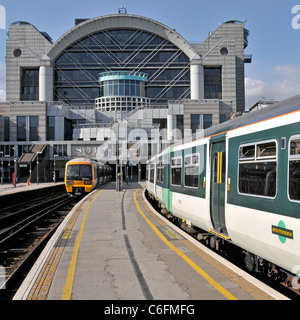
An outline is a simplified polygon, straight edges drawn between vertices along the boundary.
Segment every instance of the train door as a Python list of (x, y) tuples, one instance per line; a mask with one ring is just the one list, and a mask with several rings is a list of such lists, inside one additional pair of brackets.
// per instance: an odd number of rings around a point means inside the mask
[(211, 217), (214, 228), (217, 232), (226, 234), (227, 232), (225, 221), (225, 190), (226, 168), (226, 152), (225, 141), (212, 144), (211, 151), (211, 195), (210, 199)]

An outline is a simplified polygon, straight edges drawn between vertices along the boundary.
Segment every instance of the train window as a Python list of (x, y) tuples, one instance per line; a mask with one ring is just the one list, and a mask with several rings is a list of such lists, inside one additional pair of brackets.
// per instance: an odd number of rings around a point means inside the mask
[(182, 161), (181, 157), (171, 158), (171, 184), (174, 185), (181, 185), (181, 173), (182, 167), (181, 169)]
[(289, 197), (291, 200), (300, 201), (300, 138), (298, 135), (298, 138), (294, 137), (295, 138), (292, 137), (290, 141), (289, 162)]
[(293, 140), (290, 142), (290, 154), (291, 156), (296, 155), (300, 155), (300, 137), (299, 139)]
[(199, 171), (200, 155), (198, 154), (193, 154), (185, 156), (185, 160), (184, 183), (186, 187), (191, 187), (198, 188), (199, 184)]
[(276, 157), (276, 146), (275, 142), (268, 142), (270, 143), (265, 143), (257, 145), (257, 158), (275, 157)]
[(160, 171), (159, 162), (156, 166), (156, 180), (159, 181), (160, 181), (161, 177), (160, 179)]
[(247, 146), (241, 146), (239, 152), (239, 160), (241, 161), (245, 160), (254, 159), (255, 155), (255, 146), (253, 145)]
[(214, 173), (213, 182), (216, 183), (218, 182), (218, 169), (217, 171), (218, 165), (218, 153), (214, 153), (214, 160), (213, 164), (214, 162), (213, 173)]
[[(226, 173), (226, 152), (221, 152), (217, 153), (214, 153), (213, 172), (213, 182), (216, 183), (225, 183)], [(220, 167), (220, 162), (221, 164), (222, 167)], [(221, 173), (221, 176), (218, 175)], [(221, 155), (221, 159), (219, 158)]]
[(157, 168), (157, 179), (159, 182), (163, 182), (164, 180), (164, 165), (162, 161), (159, 161)]
[(80, 177), (82, 177), (84, 179), (92, 179), (92, 167), (89, 165), (80, 165)]
[(67, 180), (75, 180), (73, 179), (80, 180), (92, 180), (92, 167), (89, 165), (69, 165), (67, 169)]
[(150, 167), (150, 181), (153, 182), (154, 182), (154, 164), (151, 164)]
[(270, 142), (256, 143), (251, 145), (241, 146), (239, 152), (239, 192), (245, 194), (271, 197), (275, 197), (276, 193), (277, 171), (277, 145), (275, 141), (268, 141)]
[(66, 179), (69, 180), (73, 180), (75, 178), (79, 177), (79, 165), (68, 165), (67, 170), (67, 175)]
[(146, 170), (146, 179), (148, 182), (149, 178), (149, 166), (147, 163)]
[(192, 164), (191, 163), (191, 156), (189, 155), (190, 156), (186, 156), (185, 159), (185, 166)]
[(222, 166), (221, 171), (222, 169), (221, 174), (221, 183), (225, 183), (226, 175), (226, 152), (222, 152)]

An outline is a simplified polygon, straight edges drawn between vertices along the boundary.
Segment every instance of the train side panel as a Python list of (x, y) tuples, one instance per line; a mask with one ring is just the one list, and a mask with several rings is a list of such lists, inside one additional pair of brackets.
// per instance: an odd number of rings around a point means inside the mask
[(289, 217), (284, 217), (267, 212), (228, 204), (227, 207), (228, 212), (227, 219), (228, 232), (234, 244), (285, 269), (288, 271), (295, 273), (294, 267), (300, 266), (300, 255), (299, 251), (300, 241), (300, 220)]
[[(150, 163), (147, 184), (147, 188), (174, 216), (187, 221), (191, 224), (209, 232), (219, 232), (220, 236), (242, 248), (250, 255), (254, 255), (259, 259), (264, 259), (292, 273), (296, 273), (295, 267), (300, 266), (300, 185), (300, 124), (299, 120), (300, 112), (293, 112), (271, 118), (225, 132), (171, 149), (165, 152), (169, 157), (169, 166), (164, 165), (164, 171), (167, 167), (169, 180), (167, 185), (158, 182), (155, 190), (157, 170), (152, 159), (152, 175)], [(222, 228), (216, 228), (214, 222), (215, 218), (211, 211), (214, 206), (214, 201), (223, 201), (223, 209), (221, 213), (224, 219)], [(212, 197), (213, 184), (224, 184), (224, 199)], [(197, 171), (198, 153), (200, 157), (200, 167), (203, 163), (204, 170)], [(213, 147), (220, 145), (220, 150), (214, 151)], [(198, 171), (198, 178), (194, 176)]]
[[(300, 253), (298, 249), (300, 245), (300, 193), (293, 193), (292, 197), (298, 200), (290, 200), (290, 194), (292, 185), (290, 169), (291, 161), (300, 162), (300, 156), (291, 154), (291, 145), (297, 142), (300, 147), (300, 123), (293, 123), (296, 118), (289, 115), (283, 118), (270, 122), (268, 126), (257, 126), (256, 132), (244, 130), (244, 134), (231, 134), (229, 141), (229, 159), (230, 165), (228, 169), (228, 186), (226, 212), (226, 222), (232, 242), (254, 254), (263, 258), (291, 272), (295, 272), (294, 267), (300, 264)], [(298, 176), (296, 185), (299, 185), (300, 180)]]
[(207, 140), (204, 139), (189, 146), (188, 144), (185, 148), (180, 147), (173, 150), (170, 154), (170, 191), (172, 191), (172, 204), (173, 214), (179, 218), (187, 220), (201, 228), (207, 228), (207, 226), (211, 226), (209, 212), (209, 198), (206, 194), (208, 169), (207, 164)]

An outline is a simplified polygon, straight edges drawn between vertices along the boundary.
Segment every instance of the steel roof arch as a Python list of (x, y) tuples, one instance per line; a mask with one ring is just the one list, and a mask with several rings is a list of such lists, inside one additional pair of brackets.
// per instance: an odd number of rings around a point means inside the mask
[(107, 30), (120, 29), (124, 28), (129, 29), (137, 29), (152, 33), (169, 41), (175, 45), (180, 49), (188, 56), (190, 60), (196, 59), (200, 59), (199, 55), (185, 39), (174, 30), (163, 24), (152, 19), (136, 15), (126, 14), (117, 14), (113, 15), (107, 15), (98, 17), (84, 21), (74, 27), (61, 36), (58, 40), (53, 43), (48, 52), (47, 55), (53, 63), (64, 51), (64, 50), (73, 44), (91, 34)]

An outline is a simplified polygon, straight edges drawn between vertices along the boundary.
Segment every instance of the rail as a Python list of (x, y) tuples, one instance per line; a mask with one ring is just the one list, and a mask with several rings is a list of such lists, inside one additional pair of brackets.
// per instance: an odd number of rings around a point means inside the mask
[(0, 284), (0, 300), (8, 300), (12, 298), (15, 291), (21, 283), (49, 238), (63, 220), (65, 216), (71, 208), (72, 200), (65, 192), (47, 197), (42, 197), (33, 202), (27, 201), (20, 204), (8, 207), (6, 215), (4, 210), (1, 210), (0, 223), (1, 227), (0, 234), (0, 264), (5, 270), (5, 279), (2, 278)]

